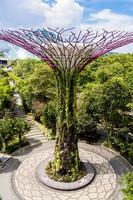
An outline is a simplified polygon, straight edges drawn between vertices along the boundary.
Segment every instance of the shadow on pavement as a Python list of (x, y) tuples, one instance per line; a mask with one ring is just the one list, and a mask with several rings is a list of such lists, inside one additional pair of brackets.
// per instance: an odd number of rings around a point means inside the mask
[(34, 148), (34, 150), (42, 145), (43, 144), (39, 143), (31, 146), (29, 145), (22, 148), (11, 154), (11, 157), (8, 159), (6, 159), (6, 154), (5, 157), (5, 162), (0, 162), (0, 174), (3, 173), (14, 172), (12, 171), (16, 170), (21, 163), (33, 150)]
[(7, 161), (1, 166), (0, 170), (0, 174), (5, 173), (13, 172), (14, 170), (18, 168), (18, 167), (21, 163), (21, 161), (20, 160), (13, 157), (9, 158), (11, 159), (7, 159), (9, 160)]
[(120, 176), (125, 173), (133, 170), (132, 168), (125, 159), (118, 155), (116, 155), (111, 159), (110, 159), (109, 163), (110, 163), (114, 170), (117, 175)]
[(41, 146), (43, 144), (39, 142), (41, 141), (35, 139), (34, 138), (32, 142), (38, 143), (37, 144), (31, 145), (26, 146), (18, 150), (11, 155), (17, 157), (17, 156), (20, 157), (18, 156), (28, 155), (31, 151), (32, 153), (33, 149), (35, 149)]

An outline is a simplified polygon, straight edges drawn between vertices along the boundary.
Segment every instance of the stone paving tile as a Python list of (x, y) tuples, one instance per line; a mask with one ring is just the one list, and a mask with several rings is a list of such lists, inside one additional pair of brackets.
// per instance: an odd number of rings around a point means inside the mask
[[(86, 200), (96, 200), (89, 197), (91, 191), (95, 192), (95, 188), (97, 187), (98, 199), (103, 200), (123, 200), (119, 185), (118, 183), (114, 184), (114, 179), (117, 181), (119, 177), (124, 173), (132, 170), (132, 167), (121, 157), (119, 155), (97, 145), (91, 145), (84, 143), (79, 142), (79, 148), (84, 151), (85, 155), (89, 156), (88, 160), (91, 154), (96, 155), (96, 158), (91, 156), (92, 161), (95, 165), (97, 171), (97, 175), (94, 180), (89, 186), (79, 190), (71, 191), (67, 192), (54, 190), (44, 186), (37, 181), (35, 175), (35, 168), (33, 171), (33, 164), (38, 165), (37, 157), (40, 161), (41, 157), (38, 153), (41, 152), (45, 152), (46, 155), (42, 158), (44, 159), (48, 157), (48, 156), (54, 152), (48, 149), (54, 149), (55, 141), (48, 141), (43, 144), (39, 144), (32, 146), (26, 147), (17, 152), (5, 163), (5, 167), (0, 171), (0, 193), (3, 199), (4, 200), (32, 200), (32, 196), (31, 192), (32, 188), (37, 189), (39, 183), (39, 191), (41, 195), (42, 200), (49, 200), (47, 199), (54, 200), (82, 200), (83, 195), (88, 197)], [(28, 177), (30, 180), (33, 179), (33, 184), (30, 183), (24, 184), (18, 182), (18, 177), (20, 182), (24, 179), (23, 173), (25, 169), (28, 173)], [(109, 180), (109, 185), (110, 191), (105, 194), (104, 190), (108, 190), (104, 187), (105, 186), (101, 187), (101, 183), (108, 185), (105, 183), (108, 179), (108, 173), (110, 177)], [(22, 162), (24, 170), (23, 168), (20, 175), (19, 170), (15, 170), (21, 168), (21, 164)], [(19, 195), (26, 190), (26, 195), (23, 194), (23, 198)], [(109, 192), (110, 194), (112, 189), (114, 194), (109, 197)], [(14, 188), (14, 177), (17, 181), (15, 183), (16, 188)], [(14, 171), (15, 172), (15, 176), (11, 173)], [(35, 156), (35, 163), (34, 160), (34, 155), (39, 155)], [(102, 175), (105, 179), (103, 181)], [(99, 166), (103, 165), (103, 168)], [(102, 158), (104, 161), (103, 163)], [(82, 156), (82, 151), (81, 154)]]
[(112, 193), (114, 192), (116, 185), (116, 177), (115, 173), (113, 169), (108, 162), (108, 161), (99, 155), (93, 152), (88, 151), (81, 148), (80, 150), (80, 154), (83, 158), (87, 159), (95, 166), (97, 173), (97, 174), (95, 178), (91, 184), (81, 190), (77, 191), (61, 192), (57, 190), (48, 189), (47, 187), (41, 185), (36, 178), (35, 175), (37, 167), (43, 160), (47, 158), (53, 154), (53, 149), (38, 152), (38, 153), (34, 154), (23, 161), (22, 163), (17, 170), (14, 179), (14, 183), (18, 192), (19, 190), (19, 193), (20, 197), (24, 197), (25, 200), (28, 200), (29, 198), (38, 200), (36, 199), (44, 200), (42, 199), (51, 200), (55, 199), (62, 200), (81, 200), (79, 199), (86, 200), (101, 200), (102, 197), (105, 200), (107, 200)]

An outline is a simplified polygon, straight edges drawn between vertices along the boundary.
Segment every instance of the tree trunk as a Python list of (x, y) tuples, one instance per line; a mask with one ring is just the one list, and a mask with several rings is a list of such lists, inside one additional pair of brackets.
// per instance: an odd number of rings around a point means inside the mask
[(1, 136), (1, 141), (2, 145), (1, 143), (2, 147), (1, 148), (2, 152), (5, 152), (7, 145), (5, 141), (1, 135), (0, 138)]
[(23, 143), (22, 142), (22, 136), (20, 131), (18, 135), (19, 137), (19, 144)]
[[(78, 148), (77, 144), (78, 140), (78, 137), (76, 133), (76, 115), (75, 111), (76, 107), (76, 93), (75, 89), (77, 84), (77, 74), (67, 72), (67, 74), (59, 73), (59, 71), (57, 75), (56, 73), (57, 84), (58, 94), (58, 101), (57, 120), (56, 141), (54, 156), (54, 158), (52, 162), (51, 163), (52, 172), (54, 177), (57, 177), (57, 180), (66, 181), (71, 180), (69, 181), (74, 181), (77, 177), (79, 173), (80, 169), (80, 165)], [(62, 177), (61, 179), (59, 178)]]

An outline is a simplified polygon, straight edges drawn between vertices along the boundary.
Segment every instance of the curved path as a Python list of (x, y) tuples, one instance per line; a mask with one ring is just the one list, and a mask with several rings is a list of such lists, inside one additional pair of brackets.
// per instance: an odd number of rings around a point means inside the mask
[(97, 173), (95, 179), (91, 184), (86, 187), (79, 190), (73, 191), (60, 191), (48, 188), (40, 183), (35, 175), (36, 168), (42, 159), (44, 159), (52, 155), (54, 145), (54, 141), (50, 141), (44, 143), (26, 147), (13, 154), (11, 158), (6, 162), (4, 167), (0, 171), (0, 193), (4, 200), (20, 200), (18, 199), (25, 200), (58, 200), (103, 200), (122, 200), (121, 192), (119, 191), (118, 178), (124, 173), (128, 171), (132, 170), (131, 166), (122, 158), (117, 154), (99, 146), (94, 146), (79, 142), (79, 147), (81, 156), (85, 157), (93, 163), (95, 167)]
[(30, 145), (34, 145), (39, 143), (43, 143), (43, 142), (47, 141), (44, 136), (44, 135), (38, 128), (30, 115), (26, 115), (24, 111), (18, 106), (17, 106), (14, 108), (15, 116), (21, 118), (25, 120), (29, 123), (31, 127), (30, 131), (26, 134), (26, 136), (30, 143)]

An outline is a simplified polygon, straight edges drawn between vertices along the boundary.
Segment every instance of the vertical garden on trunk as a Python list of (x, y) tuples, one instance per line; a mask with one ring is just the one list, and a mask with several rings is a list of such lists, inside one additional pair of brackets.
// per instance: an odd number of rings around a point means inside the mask
[(76, 133), (76, 95), (77, 77), (78, 77), (77, 73), (74, 73), (66, 70), (66, 71), (62, 73), (62, 72), (58, 71), (54, 74), (56, 74), (58, 101), (57, 99), (58, 106), (57, 104), (57, 114), (58, 112), (57, 121), (56, 143), (55, 148), (53, 161), (50, 162), (47, 167), (47, 171), (50, 175), (51, 172), (51, 177), (56, 180), (65, 181), (71, 181), (76, 179), (80, 177), (84, 174), (82, 165), (81, 164), (79, 157), (78, 146), (77, 147), (78, 137)]
[(129, 33), (121, 31), (113, 31), (93, 32), (88, 30), (83, 34), (81, 30), (77, 33), (73, 32), (72, 29), (67, 30), (61, 29), (42, 29), (32, 30), (21, 29), (17, 30), (9, 30), (0, 32), (0, 39), (11, 43), (21, 47), (32, 53), (48, 64), (52, 68), (54, 73), (56, 77), (57, 85), (57, 94), (58, 98), (57, 105), (57, 120), (56, 141), (54, 155), (53, 159), (47, 164), (46, 170), (50, 177), (56, 180), (61, 181), (72, 181), (76, 180), (85, 174), (85, 170), (82, 165), (80, 161), (77, 143), (78, 139), (76, 132), (76, 87), (78, 75), (88, 64), (96, 59), (100, 56), (112, 50), (122, 46), (133, 42), (133, 33)]

